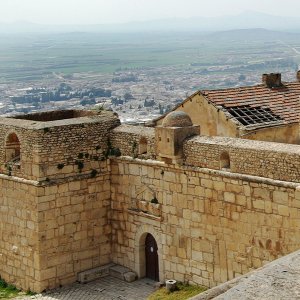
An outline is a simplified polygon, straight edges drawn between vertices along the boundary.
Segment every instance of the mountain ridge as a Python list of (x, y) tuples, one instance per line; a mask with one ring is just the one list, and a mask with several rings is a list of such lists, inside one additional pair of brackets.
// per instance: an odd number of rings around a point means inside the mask
[(128, 32), (157, 31), (175, 31), (179, 32), (190, 31), (195, 31), (210, 32), (224, 30), (249, 29), (260, 28), (271, 30), (296, 31), (300, 31), (300, 17), (293, 17), (277, 16), (258, 12), (246, 11), (240, 14), (231, 16), (209, 17), (202, 17), (204, 16), (185, 18), (174, 18), (145, 21), (137, 21), (125, 23), (115, 24), (73, 25), (60, 25), (38, 24), (25, 21), (21, 21), (12, 23), (0, 23), (0, 33), (19, 33), (34, 32), (38, 33), (82, 31), (83, 32)]

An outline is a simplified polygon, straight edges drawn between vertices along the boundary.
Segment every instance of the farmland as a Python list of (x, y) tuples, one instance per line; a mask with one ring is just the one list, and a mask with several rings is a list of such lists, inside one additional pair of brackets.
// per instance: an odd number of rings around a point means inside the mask
[[(293, 80), (300, 61), (300, 34), (276, 32), (259, 29), (209, 33), (185, 32), (156, 32), (111, 34), (75, 32), (69, 33), (45, 34), (0, 35), (0, 113), (5, 114), (27, 111), (53, 108), (66, 108), (92, 102), (72, 100), (49, 103), (35, 103), (34, 107), (30, 103), (19, 105), (10, 101), (11, 97), (22, 94), (21, 90), (29, 88), (55, 90), (62, 83), (67, 83), (76, 94), (82, 94), (81, 89), (103, 88), (112, 91), (112, 97), (117, 98), (114, 103), (121, 103), (123, 95), (130, 93), (132, 97), (128, 103), (118, 104), (114, 109), (126, 115), (130, 107), (132, 113), (152, 117), (166, 110), (167, 105), (173, 105), (198, 89), (250, 85), (260, 82), (261, 74), (268, 72), (281, 72), (284, 80)], [(144, 111), (141, 107), (147, 98), (156, 104)], [(97, 103), (110, 103), (111, 99), (96, 99)], [(130, 77), (135, 78), (132, 82), (122, 79)]]
[(298, 48), (300, 44), (297, 40), (297, 34), (284, 37), (284, 43), (278, 39), (249, 36), (243, 39), (241, 35), (226, 33), (222, 35), (218, 33), (213, 34), (195, 33), (161, 34), (163, 33), (115, 34), (79, 33), (67, 33), (65, 34), (13, 35), (1, 37), (0, 54), (0, 78), (5, 81), (24, 80), (37, 80), (54, 72), (69, 74), (80, 72), (91, 72), (109, 74), (122, 69), (136, 69), (169, 66), (180, 68), (193, 68), (200, 71), (208, 67), (229, 65), (233, 67), (248, 66), (257, 62), (271, 62), (269, 67), (273, 68), (282, 64), (293, 63), (293, 57), (298, 56), (285, 44), (289, 44)]

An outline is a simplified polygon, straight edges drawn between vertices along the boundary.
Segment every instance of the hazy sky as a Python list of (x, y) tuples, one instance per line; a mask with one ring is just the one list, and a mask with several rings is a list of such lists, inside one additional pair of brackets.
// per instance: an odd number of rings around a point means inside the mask
[(300, 0), (203, 0), (0, 0), (0, 22), (5, 22), (26, 21), (45, 24), (90, 24), (117, 23), (175, 17), (208, 16), (213, 16), (237, 14), (243, 11), (248, 10), (263, 12), (275, 15), (294, 16), (298, 16), (300, 9)]

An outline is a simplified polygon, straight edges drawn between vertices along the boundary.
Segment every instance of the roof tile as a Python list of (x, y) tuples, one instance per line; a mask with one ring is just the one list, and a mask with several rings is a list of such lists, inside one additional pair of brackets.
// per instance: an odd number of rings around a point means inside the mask
[(289, 83), (284, 83), (282, 87), (278, 88), (269, 88), (262, 85), (251, 86), (249, 87), (232, 88), (220, 90), (206, 90), (200, 91), (210, 102), (217, 106), (223, 106), (225, 109), (238, 106), (249, 106), (255, 108), (260, 107), (269, 108), (272, 112), (283, 120), (288, 123), (294, 123), (299, 122), (300, 103), (300, 82), (293, 82)]

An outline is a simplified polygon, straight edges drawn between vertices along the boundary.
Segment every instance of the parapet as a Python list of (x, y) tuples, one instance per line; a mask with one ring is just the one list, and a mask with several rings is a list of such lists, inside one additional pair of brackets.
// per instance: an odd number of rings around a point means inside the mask
[(280, 143), (257, 141), (242, 139), (223, 137), (218, 137), (196, 136), (184, 142), (184, 164), (191, 166), (226, 171), (234, 173), (244, 174), (263, 177), (278, 180), (292, 182), (300, 182), (300, 146), (288, 144)]
[[(0, 163), (1, 167), (0, 171), (5, 174), (39, 181), (54, 178), (64, 177), (73, 174), (88, 172), (95, 167), (97, 167), (108, 147), (108, 141), (109, 131), (120, 124), (118, 116), (112, 112), (103, 111), (99, 112), (95, 111), (64, 110), (62, 111), (53, 111), (22, 115), (7, 118), (3, 117), (0, 118), (0, 139), (4, 140), (0, 148)], [(96, 161), (97, 166), (94, 166)]]
[(60, 110), (56, 111), (51, 111), (41, 112), (23, 115), (17, 115), (9, 118), (15, 119), (26, 120), (44, 122), (57, 121), (61, 120), (76, 119), (80, 118), (85, 117), (99, 116), (99, 112), (90, 110)]
[(110, 139), (113, 149), (119, 149), (121, 155), (126, 156), (145, 158), (155, 158), (155, 135), (154, 128), (139, 126), (125, 125), (121, 125), (112, 130), (110, 134)]

